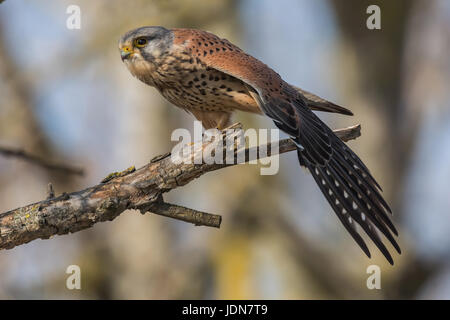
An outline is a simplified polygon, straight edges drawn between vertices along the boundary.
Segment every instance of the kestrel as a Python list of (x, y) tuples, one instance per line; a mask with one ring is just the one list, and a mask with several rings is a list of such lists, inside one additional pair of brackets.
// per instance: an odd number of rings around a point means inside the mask
[(202, 123), (205, 128), (225, 128), (230, 122), (230, 118), (235, 109), (264, 115), (272, 119), (278, 128), (288, 134), (297, 145), (297, 153), (300, 165), (308, 168), (320, 189), (344, 226), (368, 257), (370, 253), (364, 241), (358, 232), (358, 225), (362, 228), (392, 265), (393, 259), (378, 234), (378, 230), (386, 237), (400, 255), (401, 251), (393, 235), (398, 233), (390, 219), (391, 209), (381, 195), (381, 188), (359, 157), (344, 143), (311, 110), (325, 111), (353, 115), (350, 111), (287, 83), (272, 69), (228, 41), (208, 32), (190, 29), (168, 29), (156, 26), (149, 26), (131, 30), (122, 36), (119, 43), (121, 58), (131, 73), (140, 80), (149, 85), (154, 87), (171, 103), (189, 112)]

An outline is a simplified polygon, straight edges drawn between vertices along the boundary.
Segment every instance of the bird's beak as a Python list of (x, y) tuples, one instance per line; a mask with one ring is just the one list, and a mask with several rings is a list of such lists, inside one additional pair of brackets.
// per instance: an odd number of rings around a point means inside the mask
[(128, 57), (134, 53), (133, 48), (132, 50), (131, 46), (124, 46), (120, 48), (120, 52), (122, 61), (123, 61), (128, 58)]

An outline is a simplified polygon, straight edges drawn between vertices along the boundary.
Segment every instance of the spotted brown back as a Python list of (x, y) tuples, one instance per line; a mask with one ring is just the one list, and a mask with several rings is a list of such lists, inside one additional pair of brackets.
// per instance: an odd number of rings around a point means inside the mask
[(278, 74), (265, 64), (243, 51), (238, 47), (228, 41), (208, 32), (198, 30), (186, 29), (171, 29), (174, 33), (174, 44), (182, 46), (188, 50), (192, 56), (198, 59), (207, 65), (215, 69), (235, 77), (250, 85), (263, 96), (281, 94), (284, 82)]

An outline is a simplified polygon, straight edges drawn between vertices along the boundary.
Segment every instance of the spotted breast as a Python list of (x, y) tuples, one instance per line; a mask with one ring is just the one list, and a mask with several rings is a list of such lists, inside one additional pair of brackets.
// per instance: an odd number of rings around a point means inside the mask
[(249, 112), (260, 112), (256, 102), (251, 95), (248, 88), (241, 80), (209, 67), (198, 58), (192, 56), (191, 50), (182, 46), (174, 46), (172, 54), (167, 56), (159, 63), (154, 74), (154, 79), (155, 87), (160, 91), (163, 96), (176, 106), (192, 111), (231, 112), (236, 109)]

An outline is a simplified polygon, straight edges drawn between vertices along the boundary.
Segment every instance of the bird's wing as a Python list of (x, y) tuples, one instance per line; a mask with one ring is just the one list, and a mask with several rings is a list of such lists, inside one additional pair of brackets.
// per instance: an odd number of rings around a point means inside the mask
[(305, 97), (307, 104), (312, 110), (325, 112), (336, 113), (346, 115), (353, 116), (353, 112), (348, 109), (335, 104), (329, 101), (311, 93), (296, 86), (290, 85), (294, 88)]
[(242, 51), (242, 50), (225, 39), (222, 39), (211, 33), (203, 31), (190, 29), (172, 29), (174, 36), (174, 46), (180, 45), (182, 50), (190, 51), (190, 55), (210, 67), (237, 78), (246, 83), (255, 89), (267, 87), (271, 85), (274, 91), (281, 85), (282, 81), (281, 77), (266, 65), (260, 61)]
[[(257, 86), (266, 87), (271, 83), (275, 86), (271, 90), (275, 90), (280, 86), (282, 81), (279, 75), (266, 65), (260, 61), (242, 51), (239, 47), (235, 46), (226, 39), (222, 39), (211, 33), (198, 30), (186, 29), (173, 29), (175, 37), (174, 44), (181, 44), (200, 60), (209, 66), (240, 79), (253, 87)], [(298, 87), (290, 85), (294, 88), (305, 98), (307, 104), (312, 110), (337, 113), (348, 115), (354, 115), (351, 111), (335, 104), (309, 92)]]
[(359, 157), (337, 137), (329, 127), (325, 124), (308, 108), (306, 100), (300, 92), (282, 80), (278, 74), (266, 65), (227, 41), (207, 32), (185, 29), (174, 29), (174, 44), (179, 45), (201, 63), (241, 80), (255, 91), (251, 93), (264, 113), (272, 119), (276, 126), (291, 136), (298, 146), (297, 152), (300, 164), (308, 168), (326, 198), (342, 223), (365, 253), (370, 257), (370, 251), (357, 231), (356, 224), (363, 229), (391, 264), (393, 264), (393, 259), (378, 235), (377, 229), (385, 236), (400, 254), (400, 249), (392, 234), (398, 234), (388, 215), (391, 211), (388, 205), (381, 195), (381, 189)]

